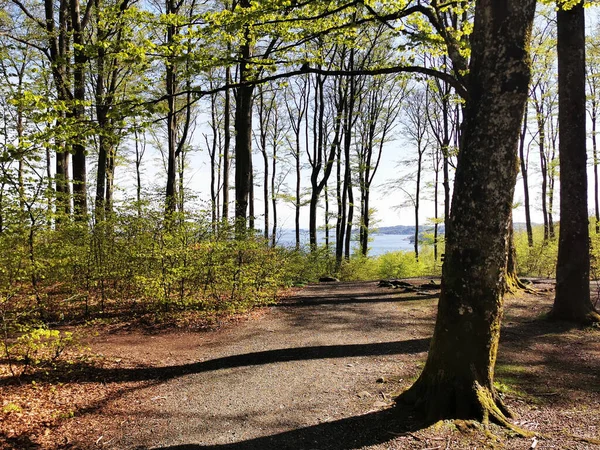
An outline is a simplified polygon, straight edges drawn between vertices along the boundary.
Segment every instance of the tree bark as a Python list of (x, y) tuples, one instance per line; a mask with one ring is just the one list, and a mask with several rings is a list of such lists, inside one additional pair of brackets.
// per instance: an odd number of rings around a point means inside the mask
[(399, 397), (398, 401), (412, 403), (431, 421), (447, 418), (477, 419), (486, 422), (492, 419), (508, 426), (507, 412), (494, 388), (494, 369), (498, 347), (505, 281), (509, 224), (517, 172), (517, 149), (521, 120), (527, 96), (530, 68), (527, 48), (535, 9), (535, 0), (506, 0), (500, 4), (495, 0), (479, 0), (476, 4), (470, 67), (467, 85), (468, 98), (466, 102), (460, 152), (458, 158), (451, 213), (449, 220), (442, 286), (435, 329), (425, 367), (420, 377), (411, 388)]
[(561, 215), (556, 280), (556, 295), (550, 316), (555, 319), (586, 323), (600, 321), (600, 315), (595, 311), (590, 299), (589, 272), (590, 268), (589, 237), (587, 205), (586, 134), (585, 63), (585, 30), (583, 1), (568, 10), (559, 7), (557, 14), (557, 27), (559, 116), (560, 200)]

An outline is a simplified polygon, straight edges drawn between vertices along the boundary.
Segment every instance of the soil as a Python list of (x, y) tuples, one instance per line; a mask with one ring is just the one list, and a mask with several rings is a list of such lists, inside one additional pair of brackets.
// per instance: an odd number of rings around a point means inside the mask
[(379, 287), (377, 282), (323, 283), (294, 291), (277, 305), (261, 309), (211, 331), (169, 330), (85, 328), (92, 358), (73, 360), (51, 372), (19, 377), (0, 377), (0, 449), (152, 449), (189, 450), (304, 449), (464, 449), (487, 448), (528, 449), (600, 449), (600, 330), (582, 329), (543, 319), (552, 302), (552, 281), (543, 279), (535, 285), (539, 294), (525, 293), (506, 297), (506, 309), (496, 373), (497, 386), (515, 415), (514, 424), (536, 434), (528, 439), (495, 425), (483, 430), (479, 424), (461, 421), (442, 421), (426, 427), (408, 410), (394, 406), (393, 398), (415, 380), (423, 366), (435, 318), (438, 290), (427, 280), (408, 280), (418, 288)]

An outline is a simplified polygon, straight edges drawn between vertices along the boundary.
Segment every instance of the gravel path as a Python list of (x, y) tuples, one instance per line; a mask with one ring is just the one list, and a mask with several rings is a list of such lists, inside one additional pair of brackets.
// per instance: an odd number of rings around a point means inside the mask
[[(273, 307), (262, 318), (245, 322), (215, 333), (170, 335), (149, 337), (138, 342), (135, 336), (125, 343), (122, 336), (107, 337), (95, 350), (110, 349), (118, 351), (118, 345), (126, 345), (129, 352), (145, 352), (166, 369), (160, 380), (125, 394), (109, 406), (119, 425), (99, 441), (106, 449), (342, 449), (373, 445), (394, 437), (386, 428), (396, 428), (393, 423), (400, 419), (389, 408), (394, 391), (409, 383), (426, 354), (436, 300), (427, 296), (376, 287), (376, 283), (338, 283), (309, 286), (279, 306)], [(398, 304), (401, 299), (405, 313), (400, 314)], [(397, 355), (403, 355), (401, 365)]]

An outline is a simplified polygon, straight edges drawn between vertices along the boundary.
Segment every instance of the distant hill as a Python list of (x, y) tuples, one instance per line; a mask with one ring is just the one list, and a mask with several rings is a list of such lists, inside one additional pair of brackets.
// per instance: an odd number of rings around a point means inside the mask
[[(413, 235), (415, 231), (415, 227), (411, 225), (397, 225), (395, 226), (379, 227), (372, 234), (387, 235)], [(419, 228), (420, 233), (426, 233), (433, 232), (433, 225), (428, 224), (426, 225), (420, 225)], [(521, 222), (515, 222), (513, 225), (515, 231), (526, 231), (526, 224)], [(440, 224), (438, 228), (438, 232), (441, 236), (445, 233), (445, 229), (444, 224)], [(532, 226), (536, 226), (538, 224), (532, 224)]]
[[(383, 235), (414, 235), (415, 229), (414, 225), (398, 225), (394, 226), (379, 227), (372, 231), (372, 234)], [(420, 225), (419, 230), (420, 234), (433, 232), (433, 225), (429, 224), (425, 225)], [(525, 231), (526, 227), (526, 224), (521, 222), (514, 222), (514, 231)], [(444, 224), (439, 224), (438, 233), (441, 235), (445, 234), (445, 228)], [(302, 228), (301, 233), (308, 234), (308, 230)], [(353, 234), (358, 234), (358, 230), (354, 227)], [(293, 233), (293, 229), (286, 229), (286, 232)], [(532, 224), (532, 226), (536, 226), (538, 224)]]
[[(382, 227), (377, 228), (374, 234), (385, 235), (410, 235), (414, 234), (415, 230), (415, 226), (410, 225), (398, 225), (394, 226)], [(419, 225), (419, 232), (433, 232), (433, 225), (427, 224), (429, 225)], [(438, 228), (438, 233), (443, 235), (445, 229), (443, 224), (440, 224)]]

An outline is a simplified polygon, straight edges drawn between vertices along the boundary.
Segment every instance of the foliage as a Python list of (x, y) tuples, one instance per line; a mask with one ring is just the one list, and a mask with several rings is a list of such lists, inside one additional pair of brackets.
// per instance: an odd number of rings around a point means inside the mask
[(189, 212), (163, 221), (162, 210), (145, 207), (139, 216), (133, 206), (125, 202), (110, 218), (91, 227), (75, 223), (65, 223), (53, 228), (45, 227), (35, 230), (31, 247), (34, 259), (29, 258), (28, 232), (0, 233), (1, 258), (0, 289), (2, 296), (2, 321), (12, 320), (25, 324), (35, 322), (79, 321), (115, 317), (122, 319), (148, 314), (163, 317), (167, 314), (193, 310), (212, 314), (234, 312), (273, 301), (279, 288), (292, 284), (299, 277), (308, 280), (314, 280), (316, 263), (303, 273), (300, 267), (307, 267), (306, 261), (317, 257), (299, 254), (281, 248), (270, 248), (263, 239), (250, 234), (245, 239), (233, 239), (231, 226), (225, 224), (214, 234), (204, 212)]
[(40, 326), (29, 329), (21, 334), (13, 343), (4, 342), (4, 356), (12, 363), (18, 363), (22, 365), (22, 370), (25, 371), (29, 368), (49, 365), (58, 359), (63, 353), (68, 348), (76, 345), (76, 340), (72, 332), (64, 332), (49, 329), (44, 326)]
[(356, 255), (349, 260), (344, 261), (340, 269), (340, 279), (348, 281), (399, 278), (407, 278), (429, 276), (441, 276), (441, 261), (434, 261), (433, 250), (427, 246), (424, 246), (417, 261), (414, 252), (399, 251), (387, 253), (376, 257), (365, 257), (361, 255)]
[(534, 243), (533, 247), (528, 247), (526, 231), (515, 232), (514, 239), (517, 256), (517, 269), (520, 276), (546, 277), (554, 277), (556, 272), (556, 260), (558, 248), (558, 239), (543, 240), (544, 230), (542, 225), (533, 228)]
[[(517, 268), (520, 276), (526, 276), (552, 278), (556, 276), (556, 264), (558, 249), (558, 238), (543, 240), (544, 232), (543, 225), (533, 227), (533, 236), (534, 244), (532, 248), (528, 246), (526, 231), (515, 232), (514, 239), (517, 255)], [(595, 219), (590, 216), (590, 241), (591, 263), (591, 277), (596, 280), (600, 275), (600, 235), (595, 233)]]

